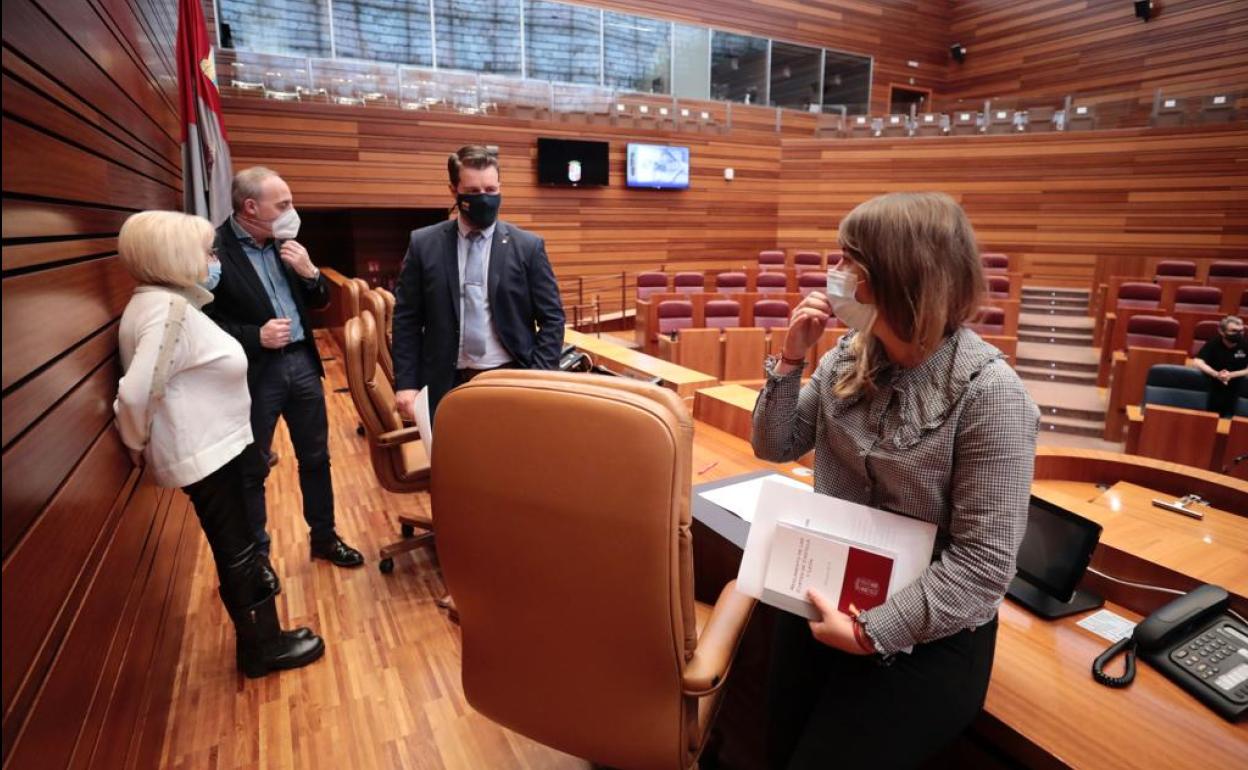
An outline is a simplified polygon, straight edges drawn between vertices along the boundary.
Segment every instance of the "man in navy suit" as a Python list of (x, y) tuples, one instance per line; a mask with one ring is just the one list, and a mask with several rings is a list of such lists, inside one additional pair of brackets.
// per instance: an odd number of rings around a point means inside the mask
[(465, 146), (448, 158), (449, 187), (456, 200), (457, 218), (412, 232), (396, 292), (392, 341), (397, 405), (401, 415), (413, 420), (417, 390), (428, 387), (430, 415), (446, 392), (484, 371), (501, 368), (556, 369), (562, 346), (565, 319), (557, 284), (541, 238), (497, 218), (501, 200), (497, 154), (481, 146)]

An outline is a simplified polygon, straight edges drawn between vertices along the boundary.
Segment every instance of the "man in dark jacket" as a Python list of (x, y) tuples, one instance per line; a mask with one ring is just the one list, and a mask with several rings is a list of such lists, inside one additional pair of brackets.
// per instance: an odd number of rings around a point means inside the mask
[(268, 455), (278, 416), (285, 417), (297, 458), (304, 517), (311, 531), (311, 555), (339, 566), (360, 566), (364, 561), (361, 554), (344, 543), (335, 531), (334, 498), (327, 441), (328, 427), (322, 380), (324, 372), (305, 310), (322, 308), (330, 301), (327, 283), (303, 246), (296, 241), (299, 220), (288, 185), (273, 170), (255, 166), (239, 173), (232, 184), (233, 214), (217, 231), (216, 251), (222, 270), (208, 313), (225, 330), (240, 341), (247, 355), (253, 443), (246, 451), (244, 485), (248, 519), (259, 549), (267, 556), (271, 543), (266, 527), (265, 481), (269, 471)]
[(499, 368), (556, 369), (562, 345), (565, 320), (557, 284), (541, 238), (497, 218), (501, 201), (498, 160), (496, 154), (481, 146), (465, 146), (448, 158), (448, 172), (458, 218), (412, 232), (397, 288), (393, 327), (393, 352), (397, 406), (404, 417), (412, 420), (417, 391), (427, 386), (431, 416), (445, 393), (481, 372)]

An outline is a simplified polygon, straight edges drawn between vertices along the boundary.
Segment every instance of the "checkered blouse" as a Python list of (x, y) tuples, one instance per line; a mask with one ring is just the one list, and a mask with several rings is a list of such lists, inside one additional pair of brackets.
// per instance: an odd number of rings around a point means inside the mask
[(767, 363), (767, 381), (754, 409), (752, 443), (757, 457), (774, 462), (792, 461), (815, 449), (815, 491), (934, 523), (939, 527), (932, 563), (919, 579), (861, 617), (879, 652), (890, 654), (991, 621), (1015, 572), (1015, 560), (1026, 526), (1040, 412), (1000, 352), (965, 328), (947, 338), (932, 356), (915, 368), (888, 367), (879, 375), (877, 393), (841, 399), (833, 394), (834, 382), (854, 364), (849, 333), (821, 360), (810, 383), (802, 387), (799, 370), (780, 377), (774, 373), (775, 360)]

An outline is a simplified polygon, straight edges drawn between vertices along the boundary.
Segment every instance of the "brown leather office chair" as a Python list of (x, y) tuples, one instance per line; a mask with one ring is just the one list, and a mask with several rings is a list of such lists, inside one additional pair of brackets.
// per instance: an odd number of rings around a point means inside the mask
[(387, 325), (385, 300), (377, 290), (371, 289), (367, 291), (361, 291), (360, 296), (361, 316), (365, 311), (372, 315), (377, 335), (377, 361), (392, 389), (394, 385), (394, 369), (389, 336), (385, 332)]
[(374, 290), (377, 294), (381, 296), (385, 307), (385, 317), (382, 329), (383, 333), (388, 345), (392, 348), (393, 334), (393, 317), (396, 304), (396, 296), (386, 288), (378, 286)]
[(469, 704), (494, 721), (554, 748), (621, 770), (691, 767), (706, 741), (722, 687), (754, 602), (728, 585), (713, 608), (694, 602), (690, 501), (692, 426), (688, 412), (674, 392), (630, 380), (557, 372), (501, 370), (484, 374), (447, 394), (438, 407), (432, 495), (443, 575), (458, 607), (463, 649), (463, 685)]
[[(379, 337), (373, 314), (369, 311), (348, 320), (344, 328), (346, 368), (349, 390), (367, 437), (372, 468), (382, 488), (394, 493), (410, 493), (428, 490), (430, 485), (430, 463), (416, 427), (404, 427), (395, 407), (394, 391), (378, 363)], [(432, 543), (432, 518), (422, 509), (420, 513), (400, 513), (398, 517), (403, 539), (381, 549), (379, 567), (384, 574), (393, 571), (393, 556)]]

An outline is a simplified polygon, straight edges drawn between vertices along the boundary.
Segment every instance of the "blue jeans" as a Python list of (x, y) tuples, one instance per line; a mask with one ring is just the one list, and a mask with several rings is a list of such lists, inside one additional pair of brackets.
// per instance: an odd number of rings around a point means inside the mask
[(267, 518), (265, 484), (270, 469), (267, 459), (278, 417), (283, 417), (287, 423), (298, 464), (304, 518), (310, 528), (312, 541), (317, 544), (335, 539), (334, 499), (327, 442), (328, 434), (327, 414), (322, 383), (313, 358), (317, 354), (311, 341), (305, 340), (287, 346), (259, 380), (251, 384), (251, 422), (254, 440), (245, 452), (243, 484), (248, 523), (259, 551), (266, 554), (270, 551), (270, 538), (266, 530)]

